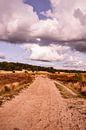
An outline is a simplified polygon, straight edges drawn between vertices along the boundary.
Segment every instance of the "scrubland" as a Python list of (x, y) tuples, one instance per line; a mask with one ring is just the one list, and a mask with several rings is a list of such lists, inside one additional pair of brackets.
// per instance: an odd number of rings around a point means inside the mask
[(26, 72), (28, 71), (23, 72), (19, 72), (11, 71), (7, 72), (3, 71), (5, 72), (0, 72), (0, 104), (1, 104), (7, 100), (9, 100), (14, 97), (14, 95), (18, 94), (21, 90), (27, 87), (31, 84), (34, 79), (34, 74), (30, 73)]
[(54, 80), (61, 81), (59, 82), (65, 85), (65, 86), (69, 88), (76, 93), (77, 93), (78, 96), (82, 97), (86, 97), (86, 73), (70, 73), (60, 72), (62, 73), (58, 73), (50, 74), (48, 76), (49, 78)]

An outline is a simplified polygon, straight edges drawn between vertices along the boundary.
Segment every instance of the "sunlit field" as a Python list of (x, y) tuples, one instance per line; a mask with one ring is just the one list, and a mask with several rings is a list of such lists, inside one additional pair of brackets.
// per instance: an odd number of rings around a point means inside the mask
[(78, 96), (82, 95), (80, 96), (86, 96), (86, 73), (72, 73), (58, 72), (60, 73), (51, 74), (47, 75), (50, 76), (48, 77), (54, 80), (60, 81), (62, 83), (67, 87), (71, 89), (78, 94), (80, 95)]
[(1, 104), (6, 100), (10, 100), (13, 96), (14, 98), (14, 95), (18, 94), (21, 90), (27, 87), (31, 84), (34, 79), (34, 75), (31, 73), (26, 72), (28, 71), (22, 72), (8, 71), (10, 72), (2, 71), (4, 72), (0, 72), (0, 104)]

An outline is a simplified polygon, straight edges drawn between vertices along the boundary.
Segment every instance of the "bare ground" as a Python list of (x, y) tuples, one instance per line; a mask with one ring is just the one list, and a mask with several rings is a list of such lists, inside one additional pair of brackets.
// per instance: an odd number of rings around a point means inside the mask
[(59, 91), (56, 87), (53, 81), (47, 78), (45, 78), (40, 76), (36, 78), (36, 79), (32, 85), (30, 85), (28, 89), (22, 91), (20, 94), (10, 101), (5, 103), (1, 108), (0, 106), (0, 130), (86, 130), (86, 100), (84, 99), (76, 98), (64, 99), (61, 95)]

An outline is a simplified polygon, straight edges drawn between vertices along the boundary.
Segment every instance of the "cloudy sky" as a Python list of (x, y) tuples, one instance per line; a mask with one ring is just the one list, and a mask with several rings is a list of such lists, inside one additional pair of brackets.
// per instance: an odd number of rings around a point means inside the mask
[(86, 0), (0, 0), (0, 61), (7, 61), (20, 62), (45, 66), (51, 66), (53, 67), (63, 69), (61, 68), (68, 69), (77, 69), (86, 70)]

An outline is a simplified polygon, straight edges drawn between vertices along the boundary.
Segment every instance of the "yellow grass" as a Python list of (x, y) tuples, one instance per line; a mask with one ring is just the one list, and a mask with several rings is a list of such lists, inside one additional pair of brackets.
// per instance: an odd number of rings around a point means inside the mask
[(79, 94), (86, 96), (86, 73), (67, 73), (61, 72), (63, 73), (58, 74), (60, 73), (51, 74), (47, 75), (50, 76), (48, 77), (55, 80), (59, 80), (60, 81), (66, 86)]
[(0, 74), (0, 104), (4, 103), (2, 102), (9, 99), (10, 100), (14, 95), (19, 93), (20, 91), (21, 90), (25, 88), (31, 84), (29, 83), (33, 83), (32, 82), (35, 77), (31, 72), (31, 74), (29, 73), (22, 72), (24, 73), (21, 72), (19, 73), (6, 72), (5, 74), (5, 70), (3, 74), (3, 72), (1, 73)]

